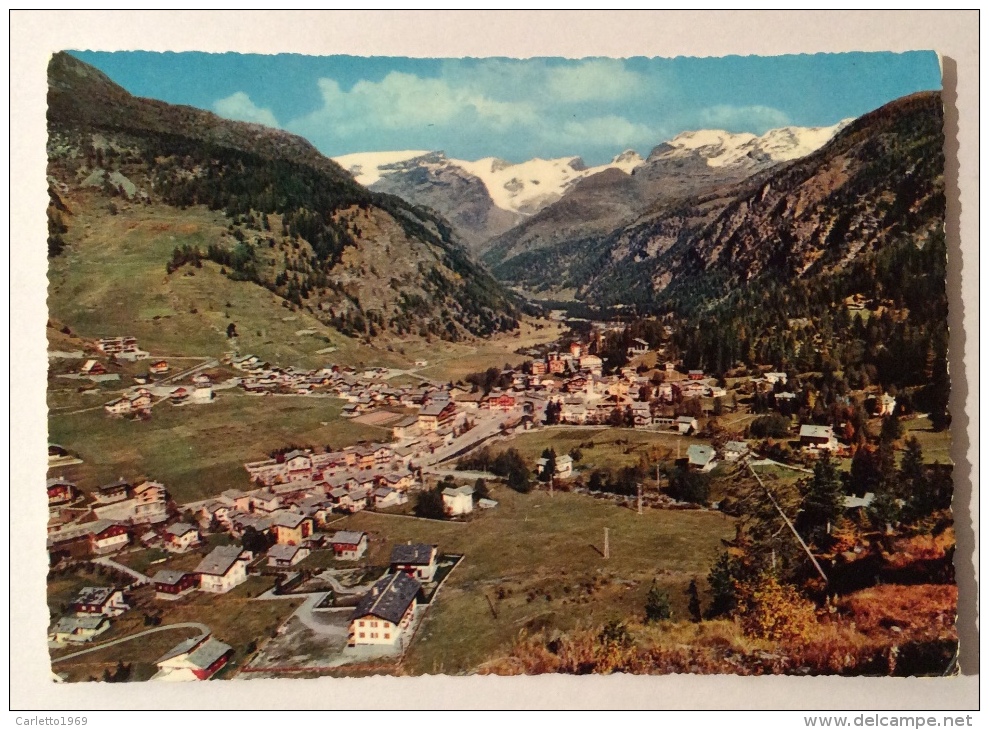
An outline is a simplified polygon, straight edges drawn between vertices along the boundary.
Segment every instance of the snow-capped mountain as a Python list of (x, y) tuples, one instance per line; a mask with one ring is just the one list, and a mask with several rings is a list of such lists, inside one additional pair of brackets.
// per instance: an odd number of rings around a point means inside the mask
[(448, 158), (441, 152), (407, 151), (359, 153), (333, 158), (346, 170), (350, 171), (358, 182), (378, 190), (382, 179), (415, 174), (419, 178), (455, 168), (482, 181), (494, 206), (515, 214), (531, 215), (559, 199), (577, 181), (611, 168), (617, 168), (628, 174), (644, 161), (635, 150), (627, 150), (607, 164), (588, 167), (580, 157), (567, 157), (552, 159), (537, 158), (519, 163), (512, 163), (493, 157), (472, 161)]
[(710, 167), (746, 166), (754, 163), (783, 162), (806, 156), (823, 146), (839, 131), (853, 120), (848, 119), (828, 127), (787, 127), (771, 130), (760, 136), (749, 133), (732, 133), (722, 130), (702, 130), (682, 133), (655, 148), (650, 155), (650, 161), (662, 158), (693, 156), (703, 158)]

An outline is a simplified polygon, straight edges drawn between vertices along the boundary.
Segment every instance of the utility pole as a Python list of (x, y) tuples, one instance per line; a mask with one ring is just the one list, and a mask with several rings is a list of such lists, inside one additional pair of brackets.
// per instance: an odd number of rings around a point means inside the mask
[[(827, 585), (828, 579), (820, 565), (789, 519), (783, 511), (768, 488), (764, 484), (751, 464), (749, 464), (749, 469), (760, 485), (764, 490), (771, 502), (799, 543), (811, 561), (818, 573)], [(775, 551), (773, 556), (775, 560)]]
[(638, 482), (637, 487), (638, 498), (637, 501), (637, 510), (639, 515), (643, 515), (643, 484)]
[(604, 545), (603, 556), (606, 560), (610, 558), (609, 539), (609, 528), (605, 527), (604, 530)]

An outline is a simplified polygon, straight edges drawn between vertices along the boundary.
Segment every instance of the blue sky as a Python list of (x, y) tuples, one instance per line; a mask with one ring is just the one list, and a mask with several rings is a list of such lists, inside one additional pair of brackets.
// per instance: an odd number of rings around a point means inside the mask
[(516, 162), (535, 157), (581, 156), (590, 164), (600, 164), (631, 147), (645, 156), (651, 148), (685, 130), (713, 128), (760, 134), (779, 126), (829, 126), (845, 118), (859, 116), (894, 99), (916, 91), (941, 88), (939, 62), (934, 52), (821, 54), (797, 56), (651, 59), (414, 59), (410, 58), (86, 51), (73, 54), (100, 69), (133, 94), (211, 110), (225, 117), (275, 126), (306, 137), (329, 156), (358, 152), (415, 149), (443, 150), (450, 156), (469, 160), (492, 156)]

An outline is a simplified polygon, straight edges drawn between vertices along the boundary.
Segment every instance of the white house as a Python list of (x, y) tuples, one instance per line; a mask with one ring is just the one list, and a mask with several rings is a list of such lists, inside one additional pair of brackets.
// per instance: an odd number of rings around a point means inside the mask
[[(571, 477), (573, 470), (573, 459), (568, 455), (560, 455), (555, 457), (555, 468), (554, 477), (561, 479)], [(548, 460), (544, 457), (537, 460), (537, 468), (540, 475), (544, 470)]]
[(401, 572), (383, 577), (364, 595), (352, 614), (348, 636), (348, 647), (365, 646), (404, 649), (404, 644), (411, 629), (417, 604), (417, 598), (421, 588), (419, 581)]
[(200, 539), (199, 531), (197, 527), (191, 524), (180, 522), (169, 526), (165, 531), (165, 548), (173, 552), (182, 553), (187, 551), (198, 544)]
[(306, 545), (284, 544), (276, 544), (269, 549), (267, 554), (269, 567), (280, 568), (288, 568), (304, 560), (310, 553), (310, 548)]
[(832, 427), (806, 424), (800, 427), (799, 435), (801, 446), (808, 451), (827, 451), (833, 453), (838, 450), (839, 446)]
[(365, 532), (349, 531), (337, 531), (329, 541), (334, 551), (335, 558), (339, 560), (358, 560), (366, 553), (368, 545), (368, 537)]
[(442, 493), (444, 509), (448, 515), (453, 516), (467, 514), (473, 511), (473, 498), (474, 488), (468, 485), (464, 485), (456, 488), (450, 487), (445, 488)]
[(127, 611), (130, 607), (126, 601), (122, 590), (111, 587), (86, 587), (81, 589), (69, 606), (69, 610), (77, 615), (103, 615), (109, 617), (115, 617)]
[(423, 582), (431, 582), (435, 576), (436, 571), (437, 545), (407, 543), (394, 546), (391, 554), (390, 565), (392, 572), (402, 572)]
[(690, 469), (702, 472), (708, 472), (714, 469), (717, 464), (713, 447), (705, 444), (692, 444), (687, 450), (687, 457), (688, 465)]
[(101, 614), (73, 616), (62, 617), (51, 630), (48, 635), (50, 640), (57, 643), (82, 643), (90, 641), (95, 637), (107, 631), (111, 625), (108, 617)]
[(250, 559), (250, 553), (235, 545), (217, 547), (199, 563), (194, 572), (200, 576), (200, 591), (216, 593), (224, 593), (247, 580), (246, 566)]

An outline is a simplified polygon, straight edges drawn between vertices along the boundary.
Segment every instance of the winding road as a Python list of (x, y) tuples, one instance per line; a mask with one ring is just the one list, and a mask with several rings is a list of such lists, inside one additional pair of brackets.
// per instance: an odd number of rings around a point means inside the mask
[(184, 623), (171, 624), (150, 629), (118, 639), (87, 648), (83, 650), (52, 659), (52, 664), (70, 659), (146, 636), (168, 630), (183, 628), (192, 628), (197, 629), (201, 632), (200, 637), (211, 633), (209, 627), (204, 624), (196, 622), (188, 622)]

